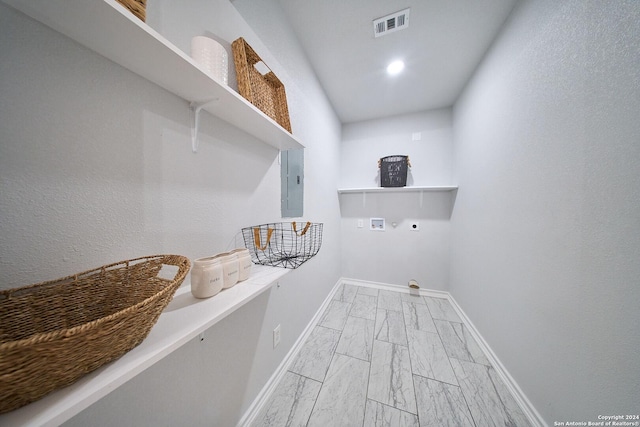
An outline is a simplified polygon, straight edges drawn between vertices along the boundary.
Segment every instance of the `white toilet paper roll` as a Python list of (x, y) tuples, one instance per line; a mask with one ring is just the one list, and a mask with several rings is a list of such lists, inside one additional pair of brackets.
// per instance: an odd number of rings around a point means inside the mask
[(225, 48), (217, 41), (204, 36), (197, 36), (192, 38), (191, 47), (191, 56), (207, 73), (220, 82), (228, 85), (228, 54)]

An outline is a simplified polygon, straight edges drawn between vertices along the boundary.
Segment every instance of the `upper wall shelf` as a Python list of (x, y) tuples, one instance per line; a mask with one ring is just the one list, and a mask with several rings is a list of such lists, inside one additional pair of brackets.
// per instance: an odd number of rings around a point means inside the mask
[(303, 148), (302, 144), (286, 130), (247, 101), (232, 89), (208, 76), (191, 58), (146, 24), (138, 19), (114, 0), (1, 0), (55, 30), (191, 103), (200, 105), (207, 103), (203, 109), (272, 146), (281, 150)]
[(372, 187), (350, 188), (337, 189), (339, 194), (354, 193), (375, 193), (398, 192), (445, 192), (457, 190), (458, 186), (410, 186), (406, 187)]

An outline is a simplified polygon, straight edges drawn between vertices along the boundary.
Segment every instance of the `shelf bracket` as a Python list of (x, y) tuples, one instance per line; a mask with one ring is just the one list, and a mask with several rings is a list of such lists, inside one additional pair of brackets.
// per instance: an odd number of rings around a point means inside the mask
[(219, 101), (219, 98), (216, 98), (209, 101), (202, 103), (191, 102), (189, 107), (190, 111), (191, 119), (191, 130), (192, 152), (196, 153), (198, 148), (199, 142), (198, 140), (199, 122), (200, 111), (206, 106), (215, 102)]

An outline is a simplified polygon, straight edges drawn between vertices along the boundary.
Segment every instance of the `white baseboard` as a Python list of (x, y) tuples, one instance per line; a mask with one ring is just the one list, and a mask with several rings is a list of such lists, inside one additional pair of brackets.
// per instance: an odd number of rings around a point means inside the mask
[[(409, 288), (405, 286), (346, 278), (341, 278), (336, 283), (323, 303), (269, 380), (258, 395), (238, 424), (238, 427), (247, 427), (253, 422), (273, 393), (276, 387), (299, 352), (302, 346), (320, 319), (322, 314), (329, 304), (339, 287), (343, 284), (353, 284), (359, 286), (397, 291), (409, 293)], [(447, 299), (487, 357), (494, 368), (514, 398), (533, 427), (547, 427), (546, 423), (515, 381), (465, 313), (448, 291), (419, 289), (419, 295)]]
[(236, 427), (248, 427), (253, 423), (275, 390), (280, 381), (287, 371), (288, 367), (292, 363), (310, 334), (319, 321), (323, 313), (328, 306), (336, 292), (343, 282), (339, 279), (301, 334), (283, 360), (252, 403), (238, 423)]
[(470, 319), (451, 295), (448, 293), (447, 298), (473, 337), (489, 360), (491, 364), (510, 392), (525, 415), (533, 427), (547, 427), (546, 423), (519, 386), (482, 336)]
[[(349, 284), (353, 284), (359, 286), (381, 289), (396, 291), (397, 292), (410, 293), (410, 290), (408, 286), (404, 285), (391, 284), (378, 282), (366, 281), (358, 279), (342, 278), (342, 283)], [(419, 294), (422, 296), (427, 296), (439, 298), (449, 298), (449, 293), (445, 291), (435, 290), (419, 289)]]

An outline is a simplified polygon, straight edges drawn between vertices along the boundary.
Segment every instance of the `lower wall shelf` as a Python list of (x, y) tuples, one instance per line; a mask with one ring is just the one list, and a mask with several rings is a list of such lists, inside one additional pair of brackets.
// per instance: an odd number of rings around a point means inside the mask
[(0, 425), (14, 426), (23, 425), (56, 426), (69, 419), (182, 346), (256, 297), (269, 289), (290, 270), (253, 264), (251, 277), (209, 299), (195, 299), (190, 292), (190, 279), (188, 275), (183, 284), (177, 291), (172, 301), (165, 309), (145, 340), (138, 346), (118, 359), (84, 376), (74, 384), (56, 391), (37, 401), (16, 410), (0, 415)]

